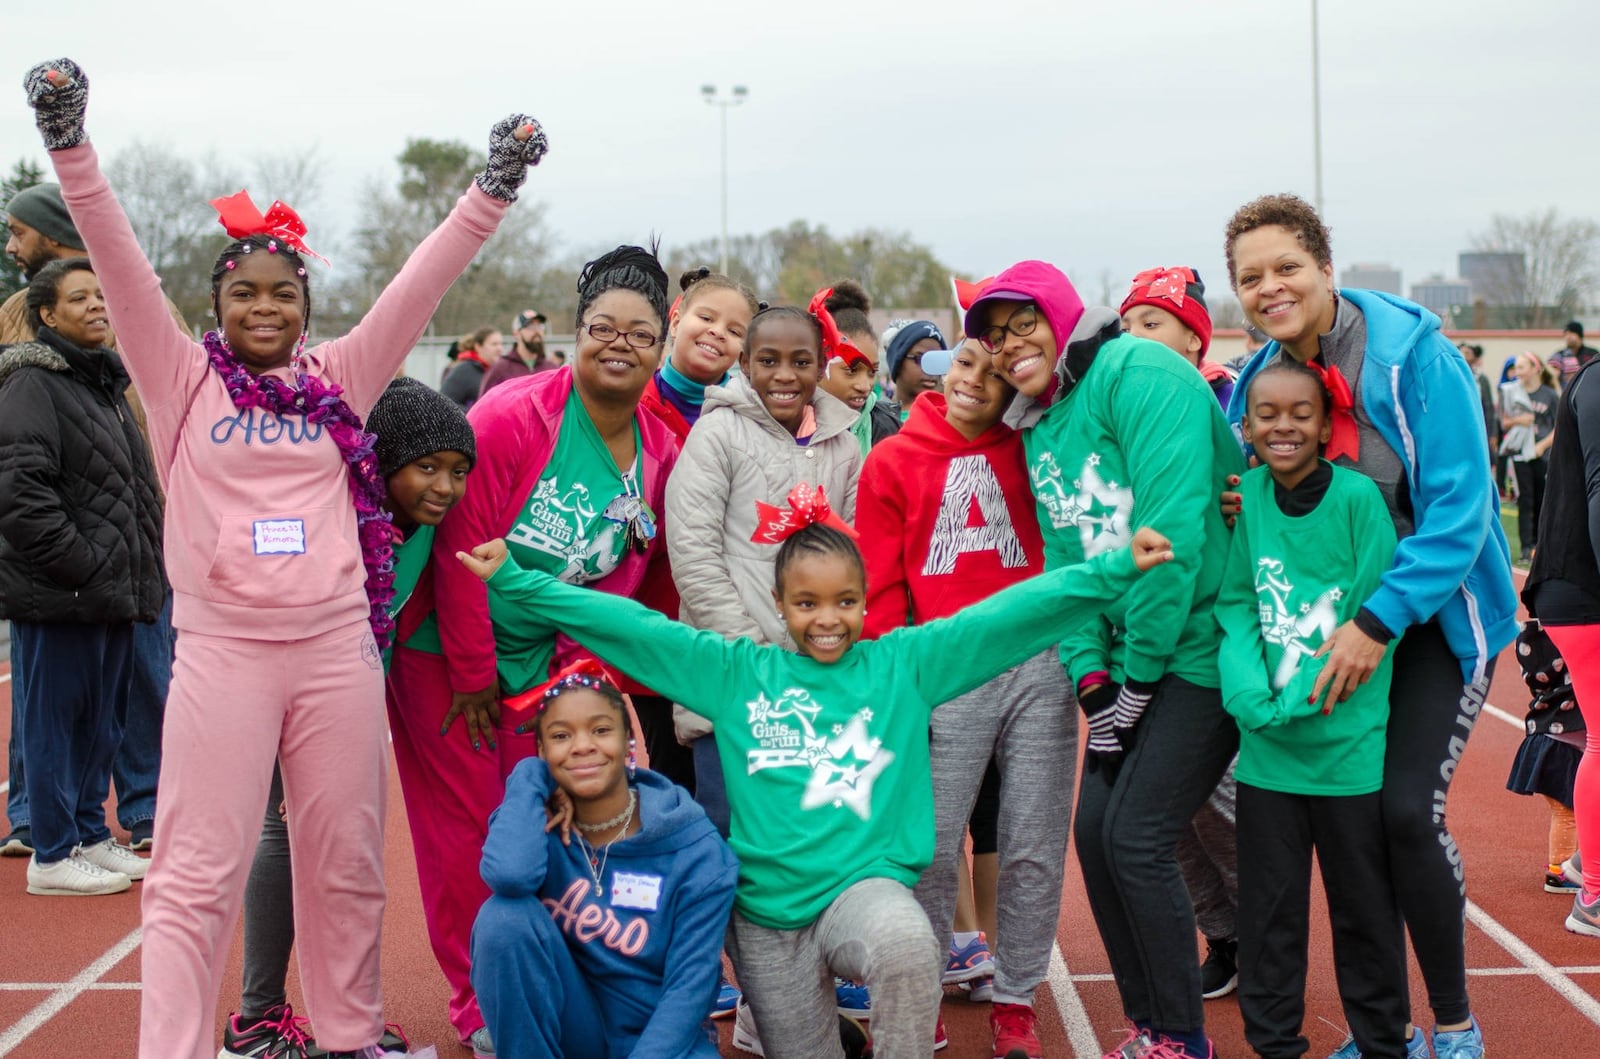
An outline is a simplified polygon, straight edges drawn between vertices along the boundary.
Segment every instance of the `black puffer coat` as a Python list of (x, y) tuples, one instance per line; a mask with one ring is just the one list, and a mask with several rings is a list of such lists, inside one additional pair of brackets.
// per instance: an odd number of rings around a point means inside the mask
[(123, 393), (129, 381), (118, 355), (107, 349), (84, 350), (44, 327), (35, 342), (0, 347), (0, 616), (21, 622), (109, 624), (155, 620), (167, 589), (161, 554), (161, 510), (152, 460)]

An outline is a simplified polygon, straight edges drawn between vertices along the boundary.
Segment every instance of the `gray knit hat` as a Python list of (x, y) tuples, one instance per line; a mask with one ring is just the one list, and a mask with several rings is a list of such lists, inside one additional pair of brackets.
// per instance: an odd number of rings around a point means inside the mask
[(80, 250), (84, 249), (84, 243), (73, 222), (61, 195), (60, 185), (53, 183), (41, 183), (17, 192), (5, 206), (6, 214), (66, 247)]
[(476, 462), (475, 434), (465, 414), (457, 404), (414, 378), (400, 377), (390, 383), (369, 415), (366, 426), (377, 438), (374, 448), (380, 475), (385, 478), (412, 461), (435, 452), (456, 451), (466, 456), (470, 465)]

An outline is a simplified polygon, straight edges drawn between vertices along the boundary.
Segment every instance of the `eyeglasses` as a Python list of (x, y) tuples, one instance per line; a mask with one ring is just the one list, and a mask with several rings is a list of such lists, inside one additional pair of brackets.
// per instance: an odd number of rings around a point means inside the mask
[(619, 334), (624, 335), (627, 345), (637, 349), (649, 349), (660, 341), (658, 336), (646, 330), (636, 330), (623, 332), (605, 323), (593, 323), (582, 328), (589, 336), (601, 343), (608, 345), (616, 340)]
[(1036, 305), (1032, 303), (1026, 303), (1015, 310), (1003, 325), (993, 325), (980, 332), (979, 341), (983, 348), (991, 354), (999, 352), (1004, 345), (1008, 334), (1024, 337), (1034, 333), (1038, 323), (1038, 313)]

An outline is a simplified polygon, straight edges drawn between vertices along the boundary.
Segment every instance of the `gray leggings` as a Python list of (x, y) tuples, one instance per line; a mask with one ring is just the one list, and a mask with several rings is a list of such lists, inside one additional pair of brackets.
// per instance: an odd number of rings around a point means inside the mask
[(1079, 714), (1068, 677), (1053, 647), (933, 711), (930, 734), (936, 833), (935, 858), (914, 889), (944, 952), (948, 951), (957, 892), (957, 860), (966, 826), (991, 756), (1001, 774), (998, 826), (999, 877), (997, 899), (997, 937), (990, 940), (996, 967), (993, 998), (998, 1002), (1031, 1005), (1035, 989), (1046, 976), (1058, 921), (1071, 816)]
[(871, 1029), (876, 1059), (926, 1059), (931, 1054), (941, 994), (940, 978), (944, 960), (927, 919), (908, 888), (893, 879), (867, 878), (848, 887), (809, 925), (791, 931), (758, 926), (734, 910), (724, 945), (730, 956), (768, 1059), (842, 1059), (833, 976), (837, 975), (865, 981), (872, 999)]
[(291, 863), (286, 821), (278, 811), (284, 797), (280, 770), (275, 766), (262, 829), (248, 878), (244, 903), (244, 944), (240, 1014), (245, 1021), (263, 1016), (269, 1008), (286, 1003), (286, 976), (295, 936)]
[(1201, 933), (1210, 941), (1236, 941), (1237, 936), (1239, 874), (1236, 829), (1237, 786), (1234, 775), (1234, 764), (1230, 764), (1221, 781), (1180, 838), (1176, 850), (1178, 866), (1192, 898), (1196, 923)]

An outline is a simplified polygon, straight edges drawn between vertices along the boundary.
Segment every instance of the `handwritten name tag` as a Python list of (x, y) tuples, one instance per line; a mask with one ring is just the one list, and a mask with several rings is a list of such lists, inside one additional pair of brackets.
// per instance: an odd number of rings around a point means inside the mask
[(282, 554), (304, 554), (306, 550), (304, 522), (299, 519), (283, 519), (279, 520), (254, 520), (254, 550), (257, 555)]
[(611, 901), (612, 907), (649, 911), (657, 910), (661, 894), (662, 876), (619, 871), (614, 874)]

